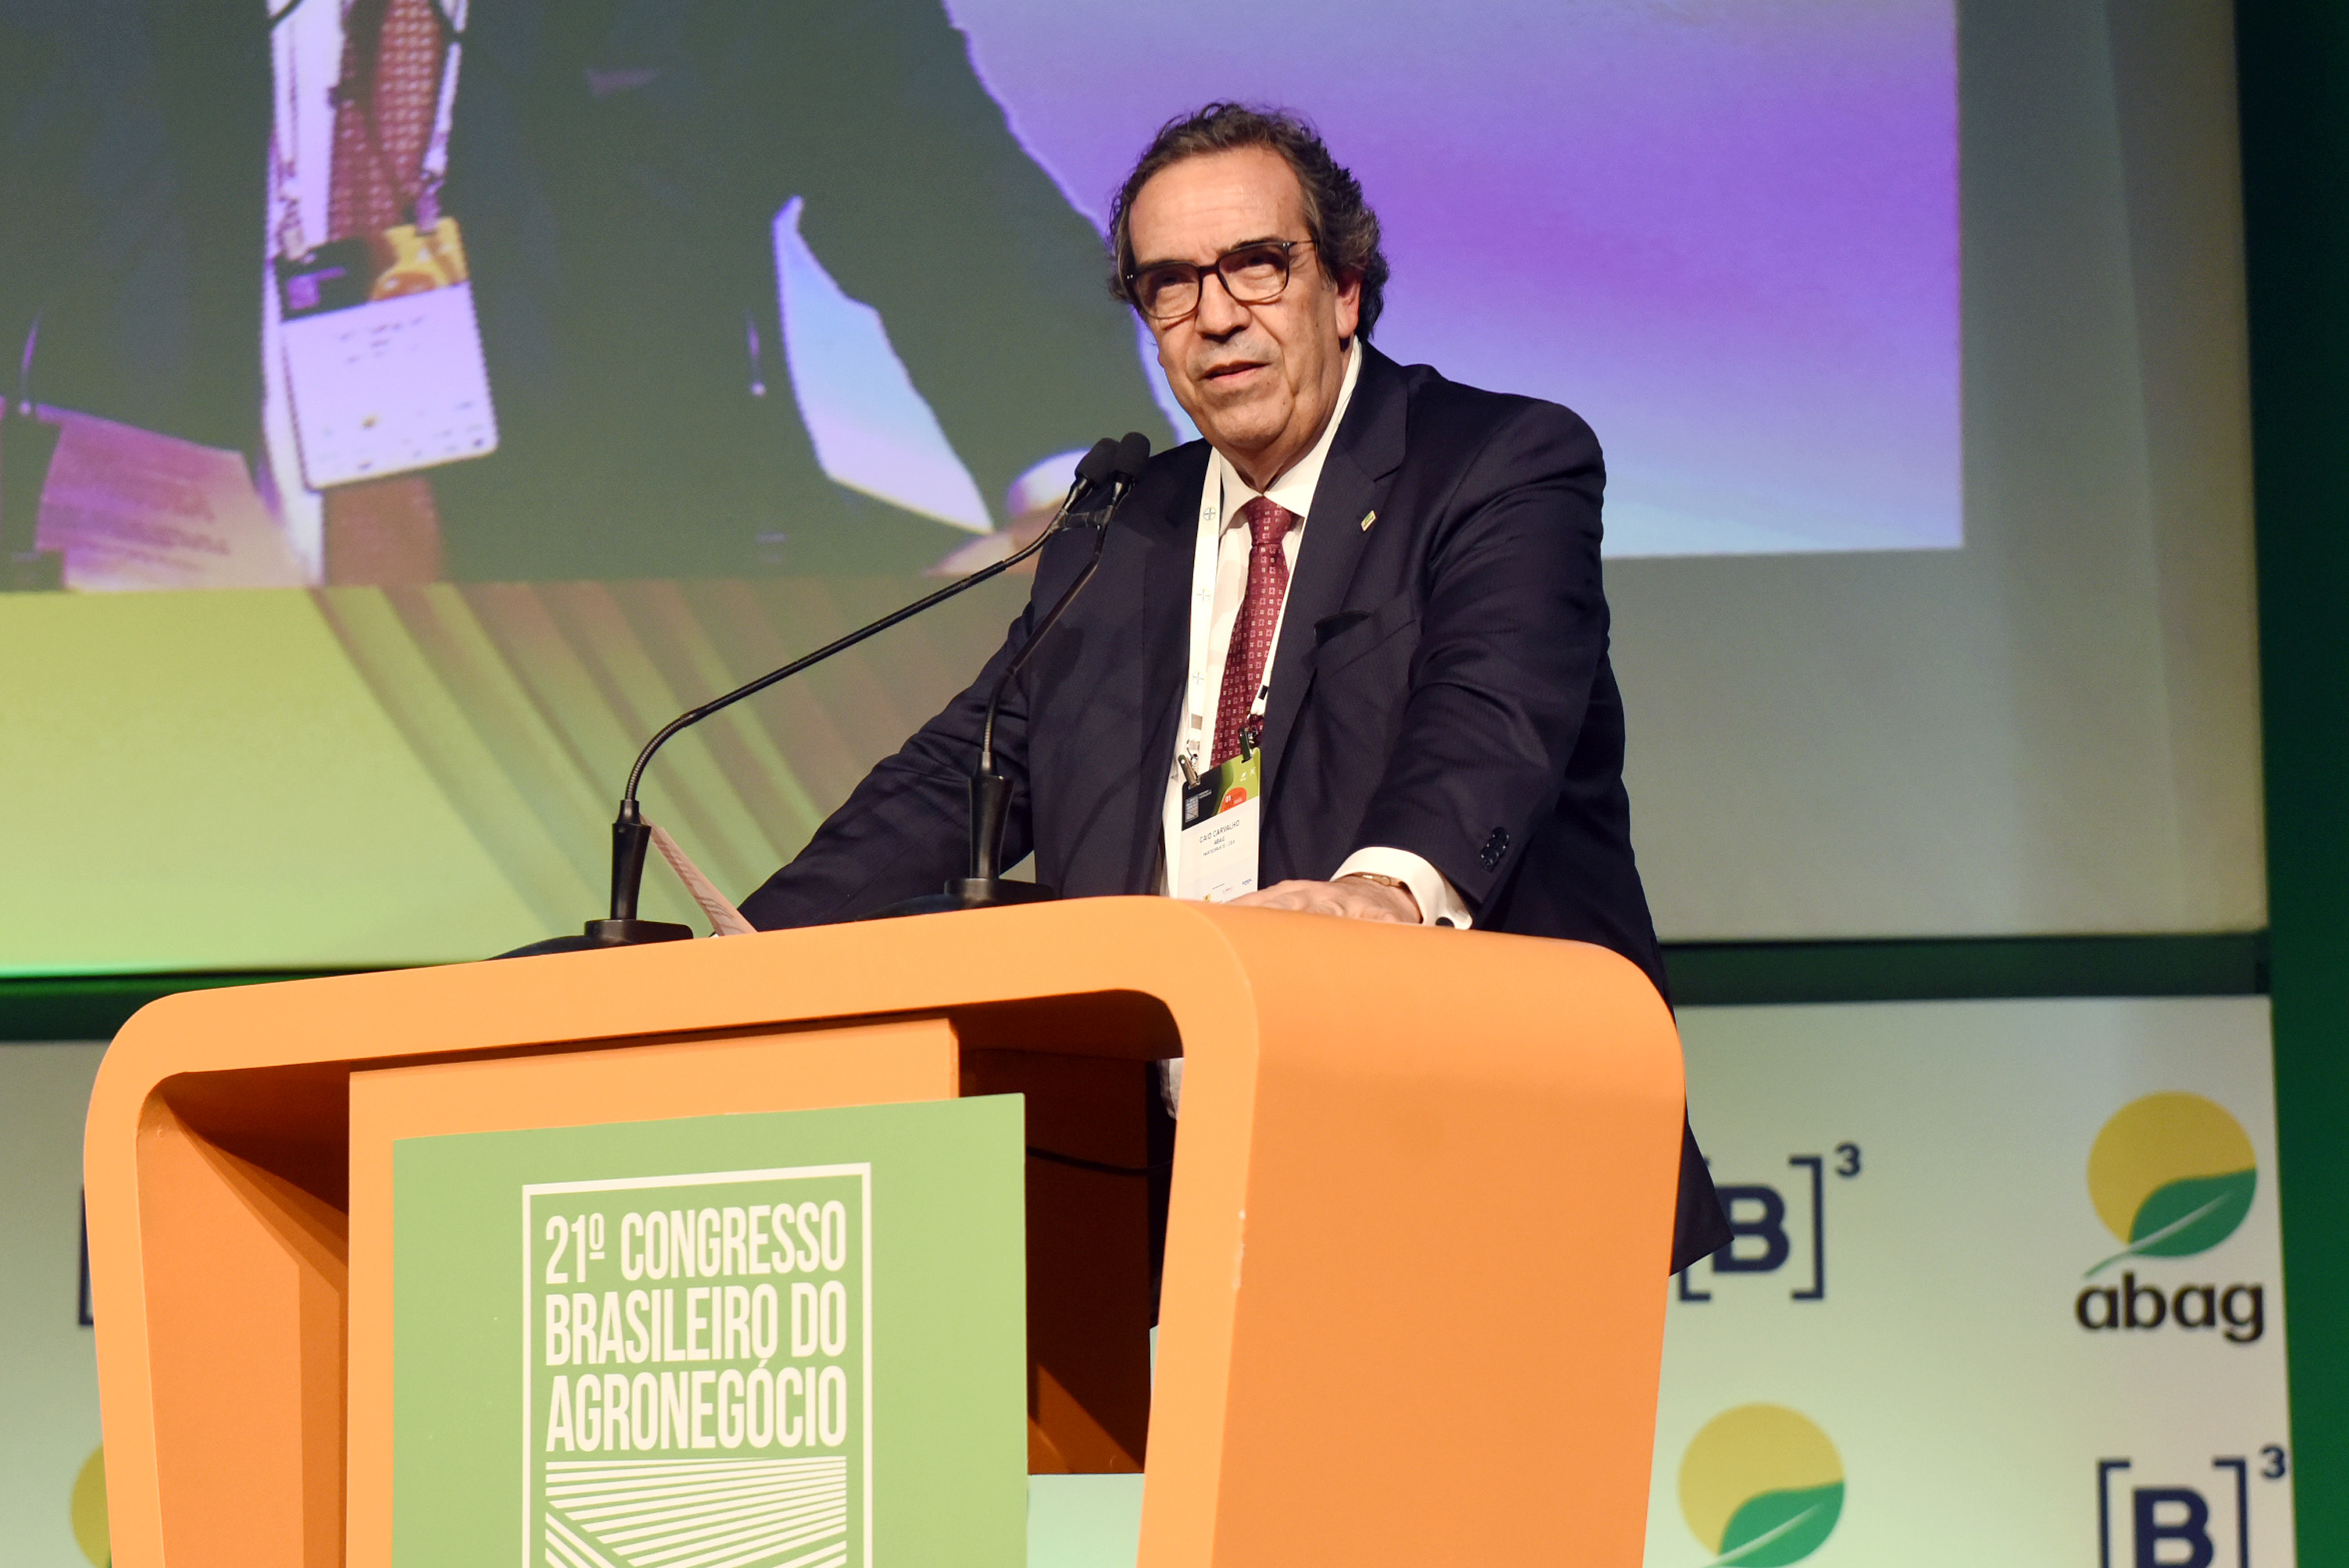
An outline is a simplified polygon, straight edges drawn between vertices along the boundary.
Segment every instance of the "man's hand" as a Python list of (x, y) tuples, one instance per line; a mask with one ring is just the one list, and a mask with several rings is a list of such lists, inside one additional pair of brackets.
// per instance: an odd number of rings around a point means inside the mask
[(1333, 882), (1290, 880), (1231, 900), (1232, 906), (1271, 908), (1416, 925), (1423, 922), (1418, 903), (1409, 890), (1392, 887), (1362, 877), (1350, 876)]

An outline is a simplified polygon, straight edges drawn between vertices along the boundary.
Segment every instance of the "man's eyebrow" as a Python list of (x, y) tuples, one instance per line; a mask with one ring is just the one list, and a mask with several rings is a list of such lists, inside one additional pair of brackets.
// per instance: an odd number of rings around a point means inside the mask
[[(1223, 256), (1260, 245), (1295, 242), (1287, 241), (1277, 235), (1265, 235), (1242, 240), (1227, 246), (1216, 254), (1218, 261)], [(1133, 271), (1139, 273), (1167, 265), (1203, 265), (1174, 257), (1136, 262)]]

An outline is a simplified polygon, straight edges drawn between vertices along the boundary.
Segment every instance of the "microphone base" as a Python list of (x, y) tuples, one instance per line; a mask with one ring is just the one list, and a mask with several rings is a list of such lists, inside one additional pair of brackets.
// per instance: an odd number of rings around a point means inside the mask
[(693, 928), (680, 923), (635, 919), (624, 920), (603, 919), (586, 922), (581, 934), (550, 938), (494, 955), (499, 959), (587, 951), (694, 938)]
[(602, 919), (586, 922), (582, 934), (597, 945), (632, 945), (648, 943), (694, 939), (693, 927), (681, 923), (630, 918), (626, 919)]
[(1060, 897), (1056, 889), (1041, 884), (1000, 879), (958, 878), (948, 881), (943, 892), (904, 900), (858, 918), (863, 921), (1053, 901)]

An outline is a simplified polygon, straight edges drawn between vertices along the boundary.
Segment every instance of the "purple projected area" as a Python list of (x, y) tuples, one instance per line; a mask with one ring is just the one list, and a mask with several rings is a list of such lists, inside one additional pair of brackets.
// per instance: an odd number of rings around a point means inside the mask
[(1608, 552), (1615, 556), (1945, 547), (1961, 543), (1956, 56), (1953, 1), (1507, 0), (1474, 8), (1315, 0), (1276, 5), (1202, 0), (1170, 10), (1078, 0), (947, 0), (983, 77), (1028, 149), (1097, 224), (1127, 163), (1163, 119), (1217, 96), (1282, 104), (1313, 117), (1381, 212), (1394, 274), (1379, 346), (1466, 382), (1557, 399), (1591, 420), (1609, 455)]

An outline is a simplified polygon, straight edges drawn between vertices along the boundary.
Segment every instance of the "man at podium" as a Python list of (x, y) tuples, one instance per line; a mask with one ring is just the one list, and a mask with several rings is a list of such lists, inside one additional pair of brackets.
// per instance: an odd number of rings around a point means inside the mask
[[(994, 757), (1013, 791), (1004, 860), (1034, 854), (1037, 878), (1075, 896), (1154, 892), (1373, 920), (1495, 930), (1590, 942), (1624, 954), (1663, 988), (1664, 975), (1630, 838), (1621, 699), (1609, 665), (1600, 560), (1603, 458), (1590, 428), (1562, 406), (1466, 387), (1371, 346), (1388, 275), (1375, 213), (1311, 128), (1288, 114), (1216, 103), (1164, 127), (1126, 179), (1112, 212), (1113, 289), (1148, 325), (1174, 393), (1206, 438), (1153, 459), (1124, 501), (1092, 581), (1004, 697)], [(967, 863), (970, 773), (989, 692), (1092, 552), (1065, 533), (1042, 553), (1032, 601), (975, 682), (865, 779), (799, 855), (741, 905), (752, 924), (769, 929), (848, 920), (936, 888)], [(1672, 1266), (1682, 1269), (1730, 1239), (1694, 1140), (1685, 1140)], [(946, 275), (940, 286), (968, 285), (983, 311), (989, 280)]]

